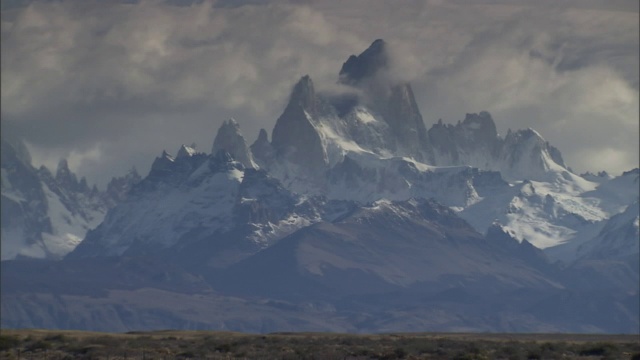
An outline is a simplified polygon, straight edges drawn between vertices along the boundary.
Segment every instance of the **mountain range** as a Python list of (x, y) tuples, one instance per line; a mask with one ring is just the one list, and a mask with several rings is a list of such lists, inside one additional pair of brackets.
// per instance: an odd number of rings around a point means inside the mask
[(132, 169), (126, 176), (111, 179), (105, 191), (99, 191), (95, 186), (90, 189), (85, 178), (80, 179), (70, 170), (66, 160), (60, 160), (54, 175), (48, 168), (43, 166), (37, 169), (32, 166), (31, 157), (24, 143), (19, 139), (3, 134), (1, 154), (2, 236), (2, 261), (17, 258), (37, 258), (60, 259), (72, 250), (81, 242), (88, 230), (100, 224), (108, 209), (112, 208), (125, 197), (132, 185), (141, 180), (136, 170)]
[(261, 129), (255, 142), (249, 146), (234, 118), (223, 122), (208, 154), (183, 145), (173, 157), (164, 150), (143, 179), (135, 172), (112, 180), (106, 191), (91, 189), (61, 162), (54, 177), (47, 168), (34, 169), (25, 146), (16, 139), (2, 139), (2, 327), (37, 327), (118, 331), (165, 328), (218, 329), (257, 332), (284, 331), (342, 331), (357, 332), (424, 331), (637, 332), (639, 322), (638, 168), (617, 176), (573, 173), (555, 148), (533, 129), (515, 130), (501, 137), (489, 112), (470, 114), (453, 126), (439, 121), (427, 130), (409, 82), (394, 78), (385, 41), (376, 39), (362, 54), (349, 56), (337, 77), (342, 91), (317, 91), (310, 76), (303, 76), (293, 87), (289, 101), (270, 135)]

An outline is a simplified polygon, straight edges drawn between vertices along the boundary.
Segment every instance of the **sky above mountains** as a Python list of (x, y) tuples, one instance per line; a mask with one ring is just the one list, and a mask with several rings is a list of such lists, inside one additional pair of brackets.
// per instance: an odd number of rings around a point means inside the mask
[(411, 82), (427, 128), (439, 120), (454, 124), (468, 113), (486, 110), (492, 114), (501, 135), (509, 130), (532, 127), (561, 151), (567, 164), (577, 172), (606, 170), (615, 174), (638, 166), (639, 128), (639, 26), (637, 1), (352, 1), (244, 2), (139, 1), (64, 2), (8, 1), (2, 3), (1, 52), (1, 129), (25, 138), (36, 162), (54, 168), (59, 159), (66, 156), (72, 169), (101, 185), (135, 165), (145, 175), (154, 159), (163, 149), (175, 154), (180, 145), (196, 143), (199, 151), (209, 151), (219, 125), (231, 116), (238, 121), (247, 140), (252, 143), (261, 127), (270, 131), (283, 110), (293, 85), (307, 73), (321, 91), (344, 92), (336, 83), (341, 66), (351, 54), (359, 54), (378, 38), (384, 38), (392, 50), (392, 77)]

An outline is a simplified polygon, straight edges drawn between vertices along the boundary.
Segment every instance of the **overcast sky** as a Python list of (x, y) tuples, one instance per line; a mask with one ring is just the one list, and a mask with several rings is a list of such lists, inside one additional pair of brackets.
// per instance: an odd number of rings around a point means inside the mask
[(249, 143), (254, 141), (261, 127), (270, 133), (287, 100), (292, 86), (302, 75), (309, 74), (319, 89), (334, 87), (342, 63), (352, 54), (359, 54), (375, 39), (384, 38), (393, 50), (397, 75), (411, 81), (427, 128), (440, 119), (453, 124), (469, 113), (487, 110), (493, 115), (500, 133), (505, 134), (508, 129), (534, 128), (562, 152), (567, 164), (577, 172), (606, 170), (615, 174), (638, 166), (639, 160), (639, 27), (638, 0), (514, 1), (443, 0), (423, 1), (317, 1), (273, 2), (251, 1), (240, 7), (238, 1), (199, 2), (179, 1), (2, 1), (1, 41), (1, 128), (24, 137), (33, 153), (35, 165), (44, 164), (55, 169), (58, 159), (65, 157), (74, 171), (103, 186), (112, 175), (122, 175), (134, 165), (145, 175), (152, 161), (164, 149), (174, 154), (180, 145), (196, 143), (198, 150), (209, 152), (218, 127), (229, 117), (235, 117)]

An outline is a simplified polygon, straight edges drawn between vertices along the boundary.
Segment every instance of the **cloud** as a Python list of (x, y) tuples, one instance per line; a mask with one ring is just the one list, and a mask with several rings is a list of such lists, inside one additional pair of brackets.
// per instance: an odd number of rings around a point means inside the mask
[[(2, 8), (2, 75), (1, 80), (2, 126), (23, 135), (47, 166), (62, 157), (75, 156), (72, 167), (102, 185), (109, 176), (121, 174), (134, 165), (144, 172), (162, 148), (172, 152), (182, 143), (198, 143), (203, 151), (208, 150), (220, 124), (229, 117), (237, 118), (249, 142), (255, 138), (259, 128), (271, 129), (288, 99), (291, 88), (301, 75), (310, 74), (318, 88), (335, 90), (338, 70), (349, 55), (362, 52), (375, 38), (385, 38), (393, 52), (394, 75), (412, 82), (427, 126), (441, 118), (450, 123), (463, 118), (465, 112), (491, 111), (502, 133), (508, 128), (534, 127), (562, 151), (569, 165), (581, 171), (605, 169), (616, 173), (638, 164), (638, 9), (627, 2), (434, 1), (356, 1), (280, 2), (227, 6), (222, 2), (186, 2), (180, 7), (157, 1), (124, 2), (29, 2), (26, 7)], [(617, 158), (613, 162), (602, 156), (583, 157), (601, 151)]]
[[(450, 121), (461, 118), (461, 114), (451, 116), (458, 109), (468, 112), (487, 110), (493, 114), (500, 131), (530, 127), (537, 129), (550, 142), (561, 149), (568, 164), (578, 171), (605, 169), (614, 173), (638, 166), (638, 153), (630, 149), (638, 149), (638, 105), (637, 72), (632, 68), (621, 67), (615, 68), (605, 62), (601, 48), (623, 53), (624, 44), (637, 44), (637, 14), (595, 14), (568, 9), (550, 14), (543, 10), (527, 9), (511, 15), (509, 21), (478, 34), (457, 56), (455, 62), (432, 71), (429, 81), (421, 84), (428, 97), (421, 100), (431, 112)], [(604, 20), (610, 15), (619, 25), (609, 28)], [(637, 55), (626, 54), (625, 62), (637, 62)], [(580, 63), (575, 62), (576, 53), (584, 55)], [(590, 156), (600, 150), (608, 156)], [(617, 159), (607, 159), (614, 154), (620, 154)], [(591, 27), (600, 29), (597, 34)]]

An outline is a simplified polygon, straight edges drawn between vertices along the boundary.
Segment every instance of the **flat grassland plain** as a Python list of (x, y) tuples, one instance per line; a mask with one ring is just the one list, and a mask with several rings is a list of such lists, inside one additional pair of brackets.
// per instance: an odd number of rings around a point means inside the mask
[(413, 359), (635, 359), (640, 359), (640, 335), (516, 334), (419, 333), (382, 334), (362, 335), (357, 334), (303, 333), (246, 334), (229, 332), (191, 331), (175, 331), (131, 332), (123, 334), (73, 331), (39, 330), (4, 330), (0, 331), (0, 359), (9, 359), (207, 359)]

